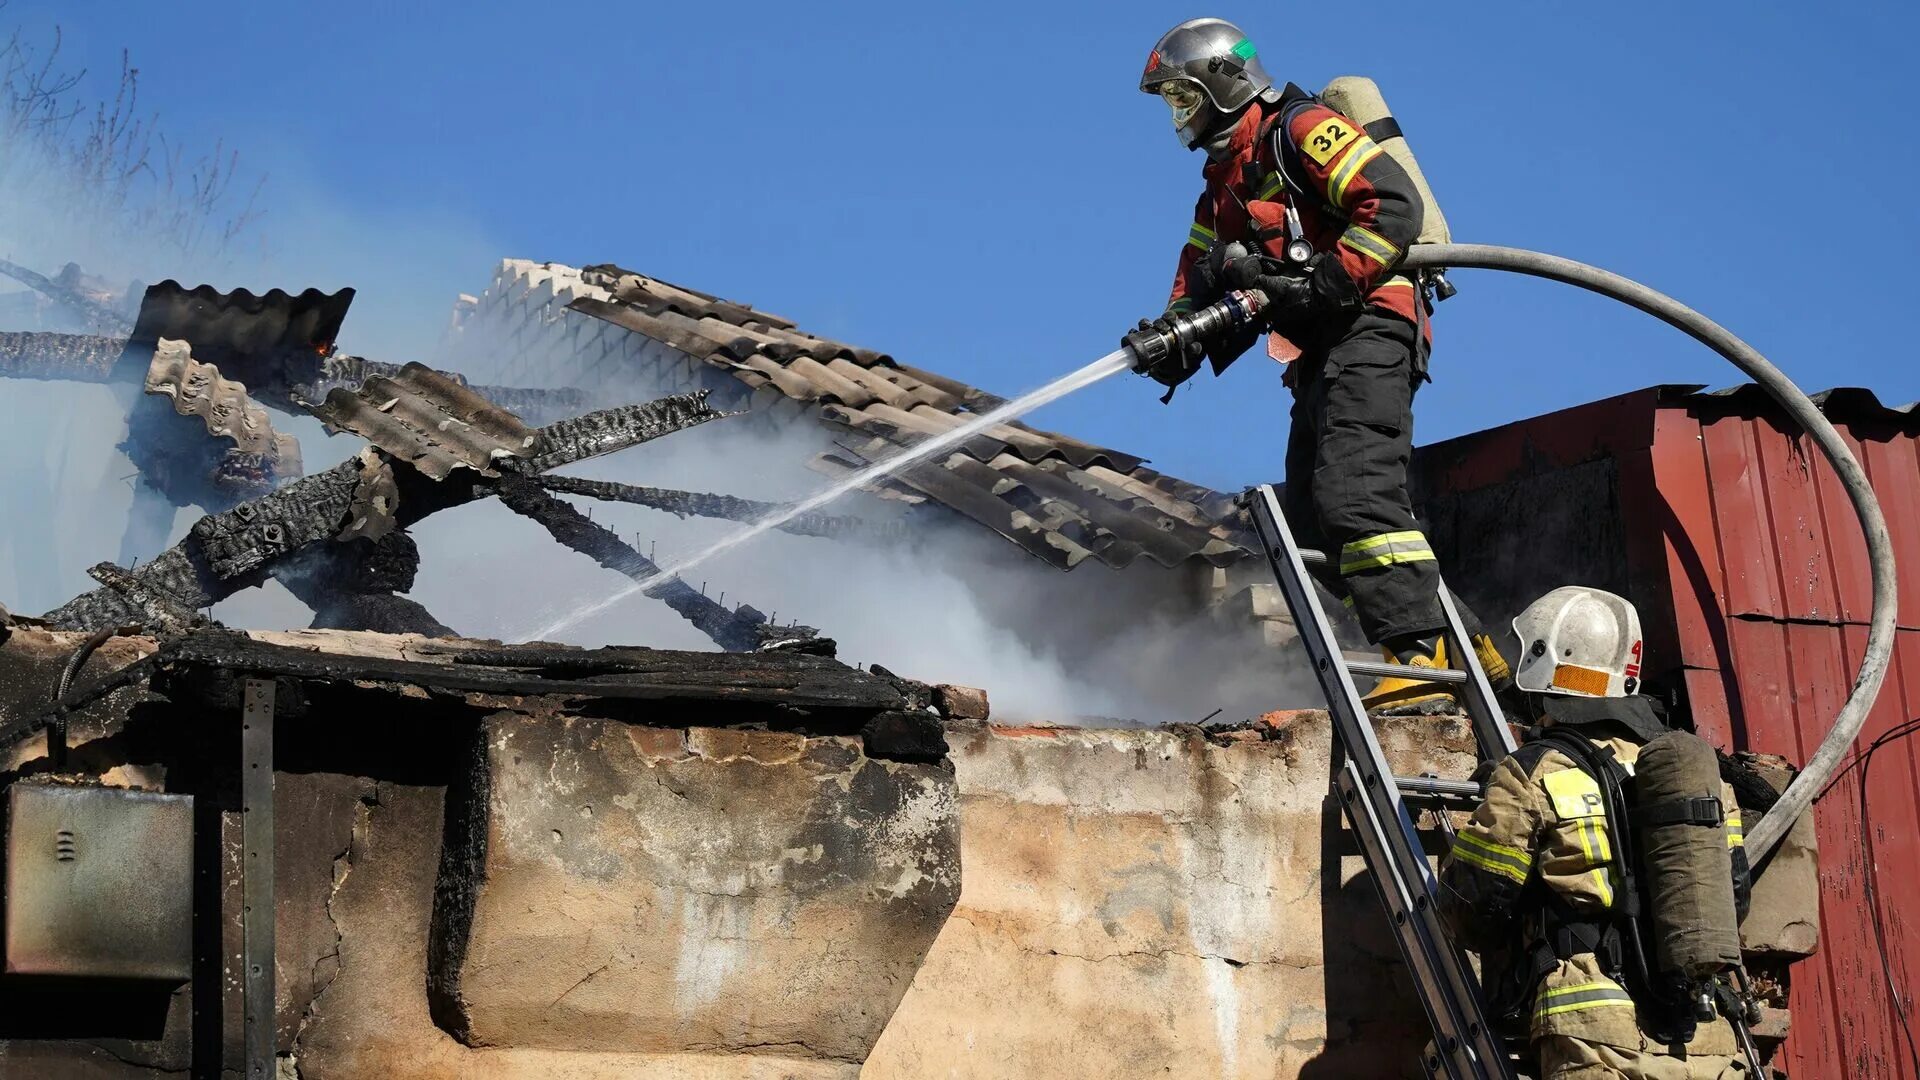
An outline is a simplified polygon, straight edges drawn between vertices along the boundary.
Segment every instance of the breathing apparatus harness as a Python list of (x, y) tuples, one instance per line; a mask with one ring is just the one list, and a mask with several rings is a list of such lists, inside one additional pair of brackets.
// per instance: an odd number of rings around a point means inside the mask
[[(1636, 801), (1637, 775), (1608, 748), (1565, 723), (1527, 730), (1520, 753), (1530, 757), (1553, 749), (1563, 754), (1598, 784), (1618, 883), (1614, 907), (1596, 916), (1580, 912), (1536, 875), (1523, 893), (1523, 909), (1537, 913), (1518, 954), (1509, 956), (1507, 970), (1488, 982), (1490, 1004), (1502, 1025), (1522, 1032), (1539, 982), (1562, 961), (1588, 953), (1596, 956), (1607, 975), (1626, 986), (1639, 1004), (1638, 1014), (1660, 1041), (1675, 1045), (1690, 1042), (1698, 1025), (1720, 1015), (1727, 1017), (1756, 1076), (1765, 1074), (1749, 1028), (1759, 1018), (1758, 1006), (1740, 968), (1700, 981), (1679, 972), (1661, 970), (1649, 938), (1650, 902), (1641, 838), (1646, 830), (1675, 825), (1718, 827), (1725, 818), (1719, 797), (1708, 795), (1643, 804)], [(1606, 699), (1568, 699), (1555, 701), (1555, 714), (1617, 720), (1642, 736), (1665, 729), (1649, 699), (1637, 697)]]

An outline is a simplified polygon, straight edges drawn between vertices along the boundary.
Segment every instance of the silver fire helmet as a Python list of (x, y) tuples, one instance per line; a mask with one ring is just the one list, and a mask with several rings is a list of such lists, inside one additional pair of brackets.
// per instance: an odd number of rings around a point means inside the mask
[(1163, 35), (1154, 47), (1140, 81), (1141, 91), (1161, 95), (1168, 103), (1179, 138), (1188, 149), (1197, 147), (1221, 117), (1236, 114), (1257, 96), (1272, 87), (1272, 82), (1257, 58), (1254, 45), (1238, 27), (1221, 19), (1204, 18), (1185, 21)]

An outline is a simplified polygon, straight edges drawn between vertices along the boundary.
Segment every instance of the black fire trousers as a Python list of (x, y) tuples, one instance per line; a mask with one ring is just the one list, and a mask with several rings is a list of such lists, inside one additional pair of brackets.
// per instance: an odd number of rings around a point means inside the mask
[(1285, 513), (1302, 545), (1326, 550), (1330, 557), (1328, 585), (1350, 602), (1366, 636), (1377, 644), (1402, 635), (1428, 635), (1446, 625), (1438, 598), (1439, 566), (1414, 517), (1406, 485), (1412, 442), (1412, 399), (1424, 375), (1424, 363), (1416, 360), (1417, 328), (1402, 318), (1369, 309), (1360, 315), (1331, 345), (1307, 349), (1294, 363), (1294, 401), (1286, 461)]

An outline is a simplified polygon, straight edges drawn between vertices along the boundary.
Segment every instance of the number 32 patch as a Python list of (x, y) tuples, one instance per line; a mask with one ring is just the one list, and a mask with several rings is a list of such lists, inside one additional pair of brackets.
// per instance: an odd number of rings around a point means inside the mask
[(1355, 139), (1355, 132), (1342, 119), (1328, 118), (1315, 126), (1305, 137), (1302, 144), (1303, 151), (1319, 166), (1325, 167), (1333, 157)]

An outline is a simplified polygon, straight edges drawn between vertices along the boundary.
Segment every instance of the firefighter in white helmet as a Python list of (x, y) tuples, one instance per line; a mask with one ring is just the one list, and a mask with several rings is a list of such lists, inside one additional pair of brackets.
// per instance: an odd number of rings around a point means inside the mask
[[(1484, 797), (1440, 869), (1440, 913), (1460, 943), (1480, 953), (1490, 1009), (1516, 1038), (1524, 1031), (1539, 1059), (1540, 1080), (1619, 1077), (1650, 1080), (1716, 1080), (1749, 1075), (1734, 1028), (1724, 1016), (1698, 1004), (1722, 992), (1726, 1012), (1737, 1004), (1733, 969), (1739, 964), (1737, 921), (1744, 905), (1747, 877), (1738, 807), (1709, 746), (1691, 734), (1670, 730), (1654, 700), (1639, 695), (1643, 646), (1637, 612), (1625, 598), (1594, 588), (1564, 587), (1542, 596), (1513, 622), (1521, 654), (1513, 676), (1523, 704), (1537, 724), (1519, 750), (1492, 766)], [(1636, 789), (1648, 798), (1677, 784), (1700, 797), (1645, 804), (1622, 793)], [(1664, 844), (1659, 868), (1650, 869), (1643, 847)]]

